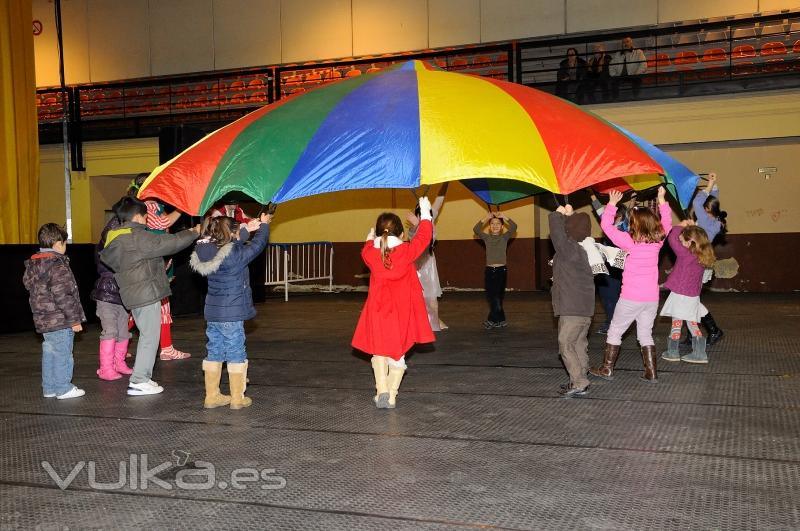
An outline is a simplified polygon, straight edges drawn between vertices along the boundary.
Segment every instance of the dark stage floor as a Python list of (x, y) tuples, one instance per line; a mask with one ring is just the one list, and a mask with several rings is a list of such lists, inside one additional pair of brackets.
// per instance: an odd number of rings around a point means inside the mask
[[(567, 378), (557, 355), (555, 332), (547, 294), (510, 294), (507, 299), (509, 329), (484, 331), (484, 304), (479, 293), (447, 293), (441, 302), (442, 316), (450, 326), (435, 345), (411, 356), (396, 410), (376, 410), (372, 405), (373, 382), (369, 363), (351, 351), (349, 342), (364, 294), (293, 296), (289, 303), (274, 299), (261, 306), (248, 334), (252, 407), (239, 411), (202, 409), (203, 320), (197, 317), (176, 317), (175, 345), (195, 353), (190, 361), (157, 362), (154, 378), (166, 387), (162, 396), (125, 397), (125, 381), (101, 382), (95, 376), (98, 329), (91, 325), (76, 343), (75, 382), (88, 392), (84, 398), (66, 401), (41, 398), (39, 339), (33, 334), (0, 335), (0, 371), (4, 383), (0, 406), (0, 529), (160, 528), (165, 529), (440, 529), (449, 528), (581, 529), (798, 529), (800, 518), (800, 295), (710, 294), (703, 300), (727, 332), (706, 366), (660, 362), (660, 384), (640, 382), (641, 360), (631, 334), (624, 343), (615, 382), (594, 383), (587, 398), (563, 400), (555, 392)], [(592, 335), (592, 363), (599, 361), (603, 336)], [(664, 348), (667, 322), (657, 324), (659, 353)], [(70, 484), (63, 492), (53, 477)]]

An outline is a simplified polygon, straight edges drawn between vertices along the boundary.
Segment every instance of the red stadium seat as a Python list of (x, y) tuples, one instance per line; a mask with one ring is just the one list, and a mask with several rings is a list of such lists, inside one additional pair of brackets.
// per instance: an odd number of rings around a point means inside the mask
[(354, 67), (353, 67), (346, 73), (345, 77), (350, 78), (350, 77), (354, 77), (362, 75), (362, 71)]
[(772, 41), (763, 44), (761, 48), (761, 53), (762, 57), (768, 57), (768, 58), (762, 70), (766, 73), (775, 73), (788, 71), (791, 66), (784, 62), (784, 58), (775, 56), (784, 56), (788, 54), (787, 48), (783, 42), (776, 41)]
[(670, 66), (671, 62), (668, 55), (665, 53), (657, 53), (659, 54), (654, 54), (647, 57), (647, 65), (648, 69), (662, 70)]
[(672, 63), (677, 67), (678, 70), (693, 70), (694, 66), (698, 63), (698, 58), (696, 52), (692, 51), (683, 51), (678, 53)]
[(266, 102), (267, 98), (266, 92), (262, 91), (257, 91), (259, 92), (255, 92), (249, 97), (249, 101), (255, 103)]
[(484, 56), (479, 56), (474, 58), (473, 63), (473, 67), (477, 68), (490, 67), (494, 62), (490, 56), (482, 55)]
[(750, 45), (740, 45), (735, 47), (734, 47), (731, 53), (731, 59), (735, 61), (743, 59), (754, 58), (757, 56), (754, 46)]
[(712, 48), (704, 51), (701, 60), (703, 63), (716, 62), (722, 62), (727, 61), (727, 54), (725, 49), (721, 48)]
[(753, 59), (757, 56), (754, 46), (747, 44), (734, 47), (731, 53), (731, 59), (733, 63), (733, 75), (751, 75), (757, 73), (758, 69), (754, 64)]
[(244, 94), (234, 94), (227, 103), (229, 105), (240, 105), (246, 103), (246, 99)]
[(762, 45), (761, 50), (761, 56), (776, 55), (787, 55), (787, 50), (785, 45), (783, 42), (773, 41), (772, 42), (768, 42)]
[(454, 70), (466, 69), (469, 65), (468, 59), (461, 57), (455, 57), (450, 64), (450, 68)]

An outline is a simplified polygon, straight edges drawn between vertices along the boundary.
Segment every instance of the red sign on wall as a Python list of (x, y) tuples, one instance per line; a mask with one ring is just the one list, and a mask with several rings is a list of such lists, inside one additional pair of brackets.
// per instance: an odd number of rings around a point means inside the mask
[(42, 32), (43, 26), (41, 21), (39, 20), (33, 20), (33, 35), (36, 36), (40, 35)]

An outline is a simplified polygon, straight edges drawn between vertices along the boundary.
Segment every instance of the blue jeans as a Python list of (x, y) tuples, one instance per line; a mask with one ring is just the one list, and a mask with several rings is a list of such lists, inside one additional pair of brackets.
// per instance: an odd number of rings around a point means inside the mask
[(208, 338), (207, 347), (208, 354), (206, 360), (213, 362), (243, 363), (247, 357), (245, 346), (244, 321), (236, 321), (234, 322), (207, 322), (207, 329), (206, 333)]
[(42, 355), (42, 382), (43, 394), (47, 395), (51, 394), (60, 395), (70, 391), (73, 386), (71, 382), (74, 364), (73, 357), (73, 347), (74, 331), (70, 328), (49, 332), (43, 334)]

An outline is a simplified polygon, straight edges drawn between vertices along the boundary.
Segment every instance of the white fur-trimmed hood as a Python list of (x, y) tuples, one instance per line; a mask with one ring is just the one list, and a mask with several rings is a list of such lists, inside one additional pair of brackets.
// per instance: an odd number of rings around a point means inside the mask
[(218, 271), (222, 263), (232, 251), (234, 246), (232, 241), (220, 247), (213, 243), (206, 241), (200, 241), (196, 246), (190, 257), (190, 267), (199, 274), (206, 277)]

